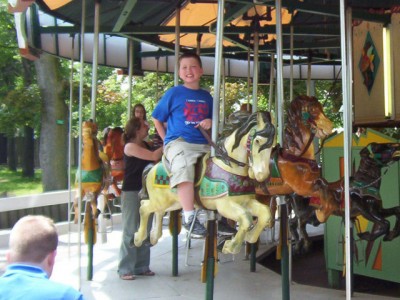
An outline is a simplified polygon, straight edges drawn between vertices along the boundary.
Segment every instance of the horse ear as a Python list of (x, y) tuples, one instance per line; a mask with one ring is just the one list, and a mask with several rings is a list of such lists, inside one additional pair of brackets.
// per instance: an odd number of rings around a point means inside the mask
[(262, 128), (266, 125), (265, 124), (264, 120), (262, 116), (262, 112), (257, 112), (257, 128)]
[(272, 123), (271, 116), (269, 112), (265, 111), (261, 111), (257, 112), (257, 127), (260, 128), (264, 128), (268, 123)]

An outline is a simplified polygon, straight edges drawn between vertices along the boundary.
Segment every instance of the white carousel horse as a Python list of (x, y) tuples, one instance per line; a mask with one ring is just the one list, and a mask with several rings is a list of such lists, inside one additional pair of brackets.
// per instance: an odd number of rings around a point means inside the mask
[[(223, 253), (238, 254), (244, 240), (254, 244), (264, 228), (272, 225), (272, 219), (269, 207), (261, 203), (255, 199), (255, 180), (261, 182), (266, 180), (269, 175), (269, 165), (271, 150), (275, 143), (275, 131), (269, 112), (258, 112), (253, 114), (237, 129), (231, 134), (219, 142), (219, 150), (213, 159), (206, 156), (203, 160), (203, 166), (199, 181), (195, 183), (202, 206), (209, 210), (217, 210), (219, 214), (238, 223), (238, 230), (231, 240), (226, 241), (223, 248)], [(162, 218), (166, 211), (176, 210), (181, 208), (175, 189), (170, 189), (167, 173), (162, 162), (152, 167), (145, 178), (143, 188), (148, 194), (148, 200), (142, 200), (140, 210), (140, 226), (133, 239), (136, 246), (140, 246), (147, 237), (147, 226), (150, 213), (155, 213), (155, 224), (150, 234), (150, 242), (155, 245), (162, 234)], [(257, 223), (253, 226), (253, 216), (257, 217)]]

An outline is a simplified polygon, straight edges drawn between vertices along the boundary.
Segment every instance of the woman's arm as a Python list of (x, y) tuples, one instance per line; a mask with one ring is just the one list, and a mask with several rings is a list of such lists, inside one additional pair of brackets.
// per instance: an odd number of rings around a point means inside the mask
[(157, 161), (161, 159), (163, 151), (163, 147), (158, 148), (154, 151), (148, 150), (147, 148), (139, 146), (138, 144), (133, 143), (129, 143), (125, 145), (124, 149), (124, 153), (128, 156), (133, 156), (144, 160)]

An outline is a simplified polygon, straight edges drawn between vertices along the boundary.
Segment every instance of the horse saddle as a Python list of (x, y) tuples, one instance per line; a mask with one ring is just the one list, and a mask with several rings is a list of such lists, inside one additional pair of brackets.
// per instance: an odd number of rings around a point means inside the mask
[(234, 174), (222, 168), (215, 163), (212, 158), (207, 160), (206, 170), (201, 182), (199, 189), (199, 195), (203, 198), (214, 199), (212, 198), (218, 199), (225, 195), (234, 196), (246, 195), (251, 194), (255, 194), (255, 185), (254, 181), (247, 176), (245, 176)]
[(372, 186), (370, 186), (366, 183), (354, 180), (351, 180), (350, 185), (350, 194), (354, 194), (362, 198), (365, 197), (371, 197), (375, 199), (376, 200), (381, 200), (380, 193), (379, 189), (376, 188)]
[(319, 173), (320, 171), (320, 167), (316, 160), (304, 158), (304, 157), (294, 155), (288, 152), (283, 149), (280, 149), (279, 152), (282, 158), (288, 161), (295, 163), (301, 163), (309, 166), (311, 172)]
[[(195, 199), (199, 206), (201, 206), (200, 202), (200, 198), (218, 198), (226, 194), (233, 195), (254, 194), (255, 192), (254, 182), (249, 177), (232, 174), (226, 171), (215, 164), (209, 153), (199, 158), (195, 166)], [(170, 188), (169, 183), (170, 166), (168, 160), (163, 156), (162, 161), (155, 166), (156, 170), (153, 181), (153, 185), (159, 188)]]
[[(158, 187), (165, 188), (169, 188), (170, 181), (171, 167), (170, 163), (167, 158), (163, 154), (161, 162), (156, 165), (156, 169), (155, 176), (153, 184)], [(205, 172), (207, 159), (210, 157), (210, 153), (208, 153), (198, 158), (195, 167), (195, 180), (194, 178), (195, 187), (199, 186), (202, 178), (203, 178)]]
[(280, 171), (278, 167), (278, 162), (279, 150), (276, 148), (274, 148), (273, 152), (272, 152), (269, 165), (270, 171), (270, 176), (267, 181), (266, 185), (269, 186), (274, 186), (281, 185), (284, 183), (283, 182)]

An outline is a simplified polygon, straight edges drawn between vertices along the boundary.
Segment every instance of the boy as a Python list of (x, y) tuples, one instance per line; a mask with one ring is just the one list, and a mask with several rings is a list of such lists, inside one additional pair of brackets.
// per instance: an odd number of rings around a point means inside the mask
[[(202, 224), (194, 217), (194, 168), (197, 158), (210, 151), (210, 147), (207, 141), (198, 128), (200, 126), (206, 130), (211, 129), (212, 121), (212, 113), (213, 99), (209, 92), (200, 88), (200, 79), (203, 74), (201, 59), (197, 54), (191, 53), (185, 53), (179, 59), (179, 76), (183, 82), (183, 85), (177, 86), (168, 90), (157, 105), (152, 115), (157, 131), (164, 142), (164, 153), (171, 166), (170, 184), (171, 188), (177, 187), (178, 198), (182, 206), (183, 212), (183, 225), (188, 231), (194, 221), (194, 226), (192, 232), (193, 236), (202, 237), (206, 236), (206, 230)], [(163, 127), (163, 122), (167, 122), (167, 130)]]

